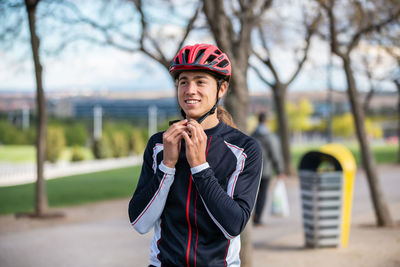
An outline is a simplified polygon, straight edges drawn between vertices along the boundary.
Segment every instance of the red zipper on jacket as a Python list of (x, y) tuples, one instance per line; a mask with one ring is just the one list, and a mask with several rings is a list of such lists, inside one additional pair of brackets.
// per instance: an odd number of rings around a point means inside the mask
[(186, 213), (186, 217), (188, 225), (189, 231), (188, 243), (187, 247), (186, 258), (187, 267), (189, 267), (189, 256), (190, 252), (191, 236), (191, 226), (189, 216), (189, 212), (190, 198), (192, 182), (192, 173), (190, 176), (188, 192), (187, 196)]
[[(187, 248), (186, 257), (186, 261), (187, 267), (189, 267), (189, 257), (190, 253), (191, 237), (192, 232), (189, 215), (189, 211), (190, 199), (192, 183), (192, 173), (190, 176), (188, 192), (187, 196), (186, 213), (186, 217), (188, 225), (189, 231), (189, 235)], [(197, 211), (196, 207), (197, 203), (197, 190), (196, 192), (195, 211), (195, 225), (197, 234), (195, 248), (195, 265), (196, 267), (197, 245), (198, 237), (197, 218)], [(210, 139), (207, 147), (206, 154), (206, 158), (208, 153), (209, 148), (212, 138), (210, 135)]]

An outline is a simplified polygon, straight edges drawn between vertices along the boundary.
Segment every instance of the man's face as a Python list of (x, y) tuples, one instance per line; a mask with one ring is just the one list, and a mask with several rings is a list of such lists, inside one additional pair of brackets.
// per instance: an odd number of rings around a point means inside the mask
[(210, 110), (216, 102), (217, 86), (217, 81), (212, 75), (205, 72), (199, 71), (184, 71), (179, 75), (178, 80), (178, 98), (179, 104), (186, 114), (188, 118), (197, 119)]

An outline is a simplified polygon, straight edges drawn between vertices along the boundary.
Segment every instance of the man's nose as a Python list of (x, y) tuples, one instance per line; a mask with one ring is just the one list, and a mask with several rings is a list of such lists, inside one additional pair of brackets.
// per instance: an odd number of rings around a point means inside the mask
[(194, 81), (190, 81), (189, 83), (188, 81), (188, 85), (186, 89), (186, 93), (189, 94), (194, 94), (196, 91), (196, 85)]

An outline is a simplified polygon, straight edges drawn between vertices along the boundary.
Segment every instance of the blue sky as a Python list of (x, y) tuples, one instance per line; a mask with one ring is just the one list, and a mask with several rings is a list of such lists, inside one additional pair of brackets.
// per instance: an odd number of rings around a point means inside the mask
[[(159, 64), (145, 56), (137, 53), (133, 54), (125, 52), (112, 48), (85, 44), (83, 49), (69, 49), (60, 55), (51, 57), (43, 56), (42, 63), (44, 68), (43, 77), (45, 90), (49, 91), (60, 90), (81, 89), (100, 90), (104, 89), (115, 90), (136, 90), (140, 91), (147, 90), (158, 91), (173, 90), (173, 85), (166, 70)], [(0, 91), (10, 90), (25, 91), (35, 90), (34, 70), (29, 47), (25, 46), (25, 55), (17, 57), (0, 50), (0, 57), (4, 59), (0, 61)], [(326, 73), (324, 68), (315, 69), (308, 65), (293, 86), (293, 90), (314, 89), (325, 89)], [(255, 75), (253, 71), (249, 71), (248, 82), (251, 93), (268, 90), (265, 84)], [(292, 70), (289, 65), (280, 65), (281, 73), (288, 73)], [(277, 62), (287, 60), (284, 53), (276, 57)]]
[[(160, 91), (160, 92), (173, 90), (173, 84), (166, 70), (158, 63), (139, 53), (134, 54), (125, 52), (109, 47), (103, 47), (92, 44), (79, 42), (69, 47), (57, 56), (49, 56), (42, 54), (42, 61), (44, 69), (43, 75), (44, 87), (46, 91), (63, 90), (113, 90)], [(10, 90), (17, 91), (35, 91), (33, 63), (28, 41), (17, 43), (16, 49), (5, 51), (0, 49), (0, 91)], [(328, 48), (324, 42), (314, 41), (309, 61), (292, 86), (290, 90), (325, 90), (327, 85), (326, 77), (327, 73), (326, 67)], [(282, 47), (276, 47), (272, 52), (274, 63), (279, 62), (278, 68), (285, 81), (293, 70), (293, 59), (289, 49)], [(176, 33), (181, 22), (175, 19), (167, 28), (159, 20), (165, 19), (162, 11), (153, 14), (156, 26), (154, 32), (162, 30), (164, 34), (169, 31), (171, 35)], [(269, 90), (265, 84), (255, 75), (253, 71), (249, 71), (248, 81), (250, 92), (264, 92)], [(333, 79), (335, 89), (345, 89), (345, 80), (342, 70), (336, 66)], [(213, 42), (211, 38), (205, 35), (197, 35), (199, 39), (195, 39), (189, 35), (189, 43), (209, 41)], [(56, 43), (59, 36), (42, 38), (42, 45)], [(362, 88), (367, 86), (361, 77), (358, 84)], [(24, 35), (27, 41), (27, 28), (25, 24)], [(336, 61), (336, 65), (340, 67), (340, 62)], [(165, 47), (168, 52), (168, 42)], [(127, 12), (125, 9), (120, 12)], [(267, 76), (268, 72), (264, 71)]]
[[(64, 54), (62, 57), (42, 58), (44, 70), (43, 77), (45, 90), (52, 90), (85, 89), (99, 90), (106, 88), (113, 90), (117, 88), (135, 90), (148, 89), (150, 88), (164, 90), (172, 88), (172, 83), (166, 73), (159, 65), (152, 62), (148, 63), (144, 69), (138, 66), (141, 55), (135, 55), (109, 48), (93, 46), (91, 50), (69, 56)], [(6, 90), (11, 89), (25, 91), (35, 88), (34, 72), (32, 60), (18, 61), (8, 58), (5, 60), (0, 61), (0, 90)], [(150, 78), (145, 77), (150, 70), (156, 74)]]
[[(45, 91), (64, 90), (101, 90), (105, 89), (112, 90), (139, 90), (168, 91), (173, 90), (173, 85), (166, 70), (158, 63), (141, 54), (132, 54), (108, 47), (102, 47), (93, 44), (78, 42), (64, 50), (61, 54), (54, 56), (48, 56), (42, 52), (41, 57), (43, 68), (43, 79)], [(26, 19), (23, 34), (26, 42), (18, 42), (14, 50), (0, 51), (0, 91), (10, 90), (19, 91), (35, 91), (35, 85), (33, 64), (29, 44), (27, 25)], [(165, 16), (165, 10), (158, 9), (151, 11), (152, 22), (155, 26), (151, 29), (155, 34), (161, 30), (163, 35), (172, 36), (179, 31), (179, 27), (184, 24), (175, 16)], [(323, 78), (316, 79), (306, 73), (300, 76), (293, 86), (293, 90), (310, 89), (320, 89), (325, 87), (324, 73), (313, 77)], [(250, 70), (248, 81), (249, 87), (252, 92), (268, 90), (265, 84), (259, 80), (254, 73)], [(54, 33), (41, 36), (42, 49), (57, 43), (60, 34)], [(190, 35), (188, 43), (205, 42), (212, 42), (212, 38), (202, 33), (196, 35), (197, 39)], [(83, 4), (82, 11), (87, 16), (95, 14), (98, 7), (91, 2), (82, 2), (92, 4)], [(276, 62), (290, 62), (287, 53), (276, 50)], [(58, 22), (45, 20), (38, 23), (39, 36), (41, 27), (48, 27), (45, 23), (56, 27)], [(116, 6), (121, 18), (127, 16), (127, 8), (120, 8)], [(287, 63), (279, 65), (284, 75), (291, 67)], [(168, 49), (169, 44), (167, 41), (163, 51), (169, 52), (176, 49)], [(70, 30), (65, 32), (74, 31), (75, 27)], [(69, 16), (74, 17), (73, 11)], [(177, 11), (185, 14), (182, 10)]]

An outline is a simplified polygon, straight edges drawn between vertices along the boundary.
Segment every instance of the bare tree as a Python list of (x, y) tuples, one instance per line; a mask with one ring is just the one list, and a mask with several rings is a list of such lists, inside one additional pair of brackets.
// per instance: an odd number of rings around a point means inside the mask
[(35, 72), (37, 111), (37, 129), (36, 144), (37, 178), (35, 192), (35, 214), (17, 214), (17, 216), (50, 217), (57, 216), (62, 216), (62, 214), (58, 212), (49, 212), (46, 187), (46, 182), (44, 178), (44, 168), (46, 145), (46, 125), (47, 127), (45, 94), (44, 92), (42, 78), (42, 70), (43, 70), (40, 58), (40, 40), (37, 31), (36, 19), (37, 15), (37, 8), (40, 0), (26, 0), (22, 1), (14, 1), (3, 2), (0, 9), (3, 18), (7, 17), (6, 12), (14, 13), (9, 16), (16, 18), (0, 33), (1, 39), (6, 41), (11, 48), (15, 42), (18, 36), (20, 36), (22, 29), (21, 25), (24, 18), (20, 16), (25, 8), (25, 15), (27, 16), (29, 28), (30, 44)]
[[(395, 82), (398, 92), (398, 102), (397, 104), (398, 120), (397, 136), (398, 142), (398, 163), (400, 163), (400, 79), (397, 79), (393, 82)], [(400, 64), (399, 65), (400, 67)]]
[[(96, 16), (91, 16), (83, 11), (74, 1), (63, 0), (59, 2), (64, 8), (65, 12), (59, 16), (58, 20), (63, 24), (74, 27), (75, 31), (68, 30), (65, 34), (64, 41), (53, 51), (57, 51), (75, 42), (84, 41), (104, 46), (109, 46), (130, 53), (142, 53), (154, 61), (159, 63), (168, 71), (170, 65), (174, 57), (182, 47), (187, 40), (190, 33), (195, 27), (195, 23), (201, 10), (201, 2), (192, 0), (187, 0), (184, 6), (188, 8), (180, 8), (171, 1), (152, 0), (148, 1), (137, 0), (95, 1), (92, 4), (102, 5), (97, 12)], [(156, 17), (155, 10), (162, 8), (166, 9), (167, 13), (162, 15), (162, 17)], [(126, 13), (127, 8), (130, 12), (130, 15)], [(121, 9), (124, 13), (120, 15)]]
[(231, 60), (232, 66), (232, 78), (229, 90), (225, 100), (225, 105), (239, 128), (246, 132), (247, 128), (246, 121), (248, 112), (249, 100), (249, 96), (247, 82), (247, 72), (249, 65), (249, 58), (252, 52), (251, 41), (251, 37), (253, 29), (258, 23), (265, 11), (270, 7), (272, 0), (261, 1), (239, 0), (241, 1), (203, 0), (204, 8), (203, 10), (212, 34), (217, 44), (228, 56)]
[(376, 91), (375, 84), (374, 86), (374, 81), (373, 70), (366, 57), (365, 58), (364, 56), (363, 61), (365, 68), (365, 73), (368, 81), (369, 87), (369, 89), (364, 100), (364, 103), (362, 104), (364, 112), (364, 114), (368, 114), (369, 107), (373, 97)]
[[(378, 32), (372, 32), (366, 35), (365, 42), (370, 46), (375, 53), (371, 55), (373, 53), (368, 53), (363, 56), (363, 65), (366, 70), (366, 75), (370, 84), (370, 89), (365, 99), (363, 107), (364, 107), (364, 112), (367, 112), (368, 107), (375, 91), (375, 89), (372, 83), (375, 81), (389, 81), (393, 83), (394, 87), (398, 92), (397, 117), (398, 117), (397, 130), (397, 136), (400, 141), (400, 22), (387, 27), (383, 28)], [(400, 164), (400, 142), (399, 144), (397, 160)], [(378, 75), (376, 69), (377, 69), (382, 69)]]
[[(249, 95), (247, 83), (247, 72), (249, 65), (249, 58), (252, 52), (251, 41), (251, 37), (253, 29), (257, 24), (266, 10), (270, 7), (272, 0), (262, 1), (241, 0), (237, 1), (209, 0), (203, 0), (203, 10), (212, 34), (219, 48), (227, 54), (231, 61), (232, 67), (232, 77), (230, 85), (230, 89), (225, 99), (225, 105), (227, 109), (231, 114), (235, 122), (241, 130), (247, 132), (247, 118), (249, 103)], [(248, 223), (244, 232), (241, 238), (241, 258), (242, 266), (252, 266), (251, 223)]]
[[(316, 31), (319, 21), (321, 17), (318, 11), (314, 12), (313, 18), (309, 16), (306, 11), (307, 6), (302, 6), (303, 16), (303, 29), (294, 29), (298, 25), (297, 23), (290, 25), (294, 28), (292, 30), (304, 32), (304, 36), (302, 41), (296, 43), (301, 45), (298, 47), (292, 48), (297, 56), (298, 59), (296, 65), (297, 65), (293, 72), (285, 82), (283, 76), (289, 76), (287, 74), (283, 75), (278, 70), (278, 64), (272, 60), (271, 49), (272, 38), (278, 39), (277, 35), (281, 35), (283, 26), (279, 27), (280, 29), (276, 31), (268, 31), (268, 35), (266, 32), (266, 23), (272, 23), (268, 21), (258, 25), (258, 31), (262, 46), (262, 49), (254, 49), (254, 53), (258, 59), (262, 62), (272, 75), (272, 79), (268, 79), (259, 68), (253, 64), (252, 67), (260, 79), (272, 90), (276, 109), (278, 124), (278, 128), (285, 167), (285, 172), (288, 176), (294, 173), (294, 169), (292, 163), (292, 159), (290, 149), (290, 134), (287, 113), (285, 107), (288, 87), (291, 85), (298, 75), (303, 67), (307, 59), (312, 37)], [(282, 20), (273, 22), (275, 27), (283, 22)], [(282, 45), (282, 42), (276, 42), (277, 45)], [(294, 40), (290, 40), (291, 44)]]
[(395, 26), (397, 27), (392, 27), (383, 31), (380, 37), (374, 36), (374, 39), (378, 41), (380, 45), (384, 47), (386, 52), (392, 57), (395, 63), (393, 67), (393, 71), (391, 71), (390, 75), (390, 79), (396, 87), (398, 93), (397, 114), (398, 121), (397, 126), (398, 150), (397, 160), (400, 164), (400, 22)]
[[(398, 119), (397, 133), (398, 145), (398, 153), (397, 158), (398, 156), (397, 162), (400, 163), (400, 79), (396, 79), (394, 82), (396, 85), (398, 92), (398, 101), (397, 105)], [(399, 65), (400, 67), (400, 64)]]
[(384, 53), (384, 49), (380, 47), (373, 44), (369, 44), (365, 42), (362, 49), (357, 49), (360, 57), (360, 67), (356, 66), (354, 67), (354, 71), (364, 75), (366, 79), (367, 84), (366, 93), (364, 98), (362, 102), (361, 102), (364, 114), (368, 114), (371, 102), (375, 94), (379, 91), (379, 87), (376, 86), (383, 81), (388, 79), (387, 75), (382, 75), (376, 70), (384, 67), (382, 65)]
[(393, 67), (396, 69), (392, 72), (391, 79), (396, 88), (398, 93), (397, 112), (398, 121), (397, 124), (397, 133), (398, 145), (398, 149), (397, 162), (400, 163), (400, 40), (399, 35), (394, 35), (396, 36), (392, 36), (391, 40), (392, 44), (390, 45), (386, 45), (386, 50), (388, 54), (392, 56), (394, 60), (397, 64)]
[(42, 216), (48, 211), (48, 204), (45, 180), (43, 175), (44, 171), (44, 166), (46, 146), (46, 127), (47, 123), (46, 114), (46, 106), (42, 80), (42, 66), (40, 60), (39, 51), (40, 41), (36, 31), (36, 9), (40, 0), (25, 0), (26, 9), (28, 17), (30, 35), (33, 60), (35, 69), (35, 73), (37, 92), (36, 98), (37, 102), (38, 121), (37, 132), (37, 171), (36, 194), (36, 201), (35, 209), (38, 216)]
[[(398, 20), (400, 13), (400, 7), (393, 2), (387, 1), (384, 4), (379, 1), (368, 1), (362, 2), (356, 1), (346, 4), (336, 5), (336, 0), (318, 0), (319, 4), (325, 12), (328, 22), (328, 29), (327, 34), (332, 52), (341, 59), (346, 77), (348, 97), (350, 101), (355, 123), (357, 136), (360, 145), (362, 161), (367, 177), (378, 226), (392, 226), (393, 222), (378, 179), (376, 164), (369, 145), (364, 124), (364, 113), (360, 103), (360, 99), (352, 67), (352, 62), (351, 53), (357, 46), (362, 37), (371, 32), (378, 31), (382, 28)], [(337, 12), (341, 12), (342, 15), (339, 20)]]

